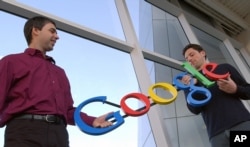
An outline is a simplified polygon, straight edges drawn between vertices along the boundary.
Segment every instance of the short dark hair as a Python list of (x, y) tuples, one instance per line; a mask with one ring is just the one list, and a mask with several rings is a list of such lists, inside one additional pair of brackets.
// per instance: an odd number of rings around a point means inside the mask
[[(201, 45), (195, 44), (189, 44), (185, 46), (183, 50), (183, 56), (185, 56), (185, 52), (190, 48), (192, 48), (197, 51), (199, 51), (197, 52), (205, 51), (202, 47)], [(206, 56), (205, 57), (206, 59)]]
[(24, 35), (28, 45), (31, 43), (32, 37), (32, 29), (35, 28), (39, 29), (40, 31), (47, 23), (51, 23), (55, 25), (56, 26), (55, 22), (53, 20), (43, 16), (36, 16), (32, 18), (31, 18), (25, 23), (24, 28)]

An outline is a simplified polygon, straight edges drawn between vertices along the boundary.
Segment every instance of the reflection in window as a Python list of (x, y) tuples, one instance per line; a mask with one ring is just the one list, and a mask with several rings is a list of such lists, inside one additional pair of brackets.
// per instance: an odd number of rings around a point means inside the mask
[(153, 17), (154, 15), (153, 21), (154, 47), (154, 51), (163, 55), (173, 58), (177, 60), (184, 60), (184, 59), (182, 55), (182, 50), (187, 43), (188, 45), (188, 41), (184, 32), (177, 18), (157, 8), (153, 7)]

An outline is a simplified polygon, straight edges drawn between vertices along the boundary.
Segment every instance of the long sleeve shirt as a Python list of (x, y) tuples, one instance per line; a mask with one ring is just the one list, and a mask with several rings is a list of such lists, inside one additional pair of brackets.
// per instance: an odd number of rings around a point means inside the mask
[[(217, 84), (207, 89), (211, 92), (212, 97), (209, 103), (206, 105), (202, 107), (192, 107), (191, 105), (187, 104), (187, 105), (189, 109), (192, 113), (197, 114), (201, 113), (202, 116), (207, 128), (208, 134), (210, 138), (220, 133), (225, 130), (230, 128), (235, 125), (242, 122), (250, 120), (250, 114), (243, 104), (241, 100), (241, 99), (245, 100), (249, 100), (250, 98), (250, 86), (240, 74), (234, 67), (228, 64), (219, 64), (214, 71), (214, 73), (221, 75), (226, 73), (229, 72), (232, 79), (236, 84), (237, 86), (237, 90), (235, 94), (229, 94), (222, 91), (218, 88)], [(201, 86), (201, 83), (196, 84)], [(185, 94), (187, 94), (187, 91), (185, 91)], [(199, 99), (199, 96), (195, 97)]]
[[(67, 124), (74, 125), (74, 115), (75, 107), (73, 107), (73, 101), (70, 89), (70, 85), (67, 77), (63, 69), (55, 65), (53, 58), (48, 56), (44, 57), (40, 50), (28, 48), (23, 53), (15, 54), (8, 55), (0, 60), (0, 127), (2, 127), (10, 120), (14, 117), (21, 114), (51, 114), (63, 116), (67, 123)], [(81, 117), (87, 124), (91, 125), (96, 117), (89, 116), (85, 113), (81, 113)]]

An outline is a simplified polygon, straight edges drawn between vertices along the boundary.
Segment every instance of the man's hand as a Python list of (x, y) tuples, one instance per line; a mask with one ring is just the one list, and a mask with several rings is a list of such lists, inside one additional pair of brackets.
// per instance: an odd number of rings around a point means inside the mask
[(197, 79), (195, 78), (193, 78), (189, 75), (184, 75), (181, 80), (182, 83), (186, 85), (190, 85), (190, 81), (193, 80), (193, 84), (196, 84), (197, 83)]
[(234, 94), (237, 90), (237, 86), (235, 82), (231, 79), (230, 74), (227, 79), (221, 79), (217, 80), (217, 84), (220, 90), (224, 91), (225, 92), (230, 94)]
[(110, 113), (105, 114), (96, 118), (93, 123), (93, 127), (98, 127), (102, 128), (107, 127), (112, 125), (112, 122), (106, 120), (106, 117), (110, 114), (114, 112), (110, 112)]

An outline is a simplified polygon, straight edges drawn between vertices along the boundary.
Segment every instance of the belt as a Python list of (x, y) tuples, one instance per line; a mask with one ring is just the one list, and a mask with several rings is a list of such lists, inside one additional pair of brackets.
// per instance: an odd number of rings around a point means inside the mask
[(35, 120), (39, 120), (44, 121), (48, 123), (61, 124), (65, 124), (66, 126), (66, 124), (63, 118), (57, 115), (44, 115), (28, 114), (24, 114), (16, 117), (13, 118), (16, 119), (26, 119)]

